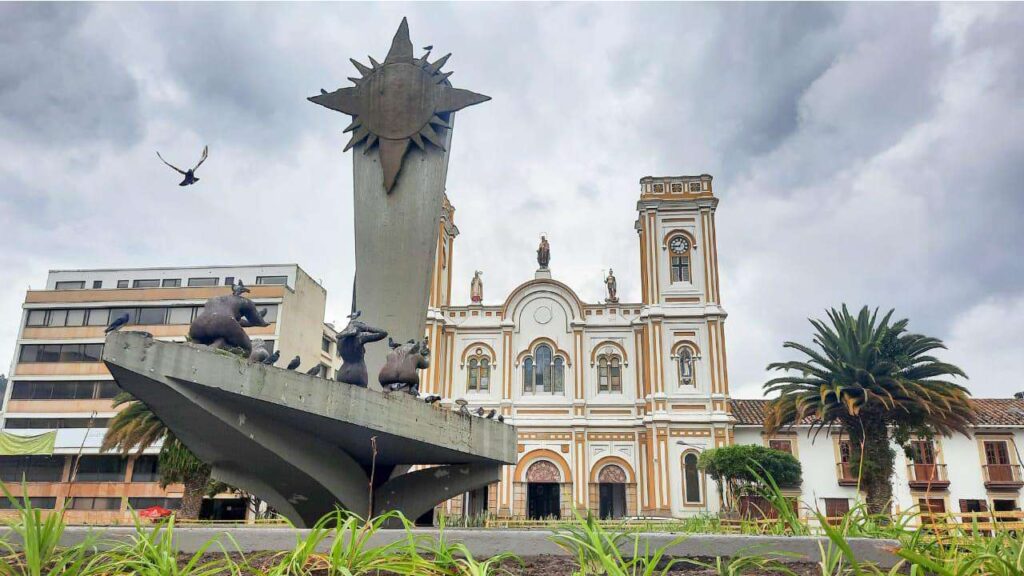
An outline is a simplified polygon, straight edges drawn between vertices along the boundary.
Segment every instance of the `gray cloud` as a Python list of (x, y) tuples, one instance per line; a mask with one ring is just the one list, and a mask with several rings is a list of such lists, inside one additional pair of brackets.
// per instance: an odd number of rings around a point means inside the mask
[(128, 145), (138, 138), (142, 123), (138, 109), (138, 94), (131, 76), (113, 60), (100, 44), (83, 32), (90, 7), (77, 4), (48, 4), (12, 3), (0, 6), (0, 53), (6, 54), (0, 61), (0, 129), (8, 138), (45, 143), (47, 147), (76, 145), (82, 141), (94, 143), (105, 141)]
[[(0, 223), (5, 239), (0, 265), (10, 276), (0, 288), (0, 354), (13, 351), (17, 313), (26, 285), (40, 286), (48, 268), (295, 261), (330, 290), (328, 320), (345, 316), (351, 279), (351, 160), (340, 153), (346, 119), (304, 101), (320, 88), (334, 89), (354, 72), (347, 58), (383, 57), (401, 15), (409, 16), (414, 45), (434, 44), (434, 55), (452, 52), (453, 84), (492, 95), (494, 99), (457, 115), (448, 188), (461, 232), (454, 255), (455, 301), (466, 301), (472, 271), (485, 270), (486, 301), (497, 301), (532, 275), (537, 234), (550, 234), (554, 273), (590, 302), (602, 297), (601, 272), (612, 266), (626, 299), (639, 299), (634, 207), (641, 175), (712, 173), (719, 198), (718, 232), (732, 384), (738, 396), (758, 395), (766, 363), (784, 357), (781, 341), (809, 339), (807, 319), (843, 302), (895, 308), (915, 329), (949, 339), (948, 358), (965, 366), (978, 395), (1006, 395), (1019, 372), (1019, 335), (1024, 269), (1019, 257), (1024, 157), (1022, 8), (1014, 5), (798, 4), (519, 4), (100, 4), (0, 6), (0, 86)], [(187, 164), (205, 143), (212, 147), (200, 186), (179, 190), (176, 176), (156, 161), (153, 149)]]

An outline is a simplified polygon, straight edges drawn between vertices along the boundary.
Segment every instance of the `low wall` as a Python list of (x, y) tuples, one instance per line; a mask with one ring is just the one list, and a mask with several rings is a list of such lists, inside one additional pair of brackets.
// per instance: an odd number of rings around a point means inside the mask
[[(780, 558), (782, 562), (817, 562), (820, 558), (819, 544), (826, 549), (829, 545), (827, 538), (691, 534), (668, 550), (673, 557), (727, 557), (746, 554), (780, 553), (793, 555)], [(182, 552), (193, 553), (211, 539), (219, 537), (228, 550), (233, 552), (232, 538), (242, 553), (289, 550), (295, 546), (297, 536), (307, 535), (310, 531), (286, 528), (252, 527), (233, 527), (229, 529), (214, 527), (184, 527), (174, 528), (174, 540)], [(486, 558), (501, 552), (512, 552), (522, 557), (548, 555), (569, 557), (569, 553), (550, 541), (551, 530), (452, 529), (446, 529), (444, 533), (448, 542), (463, 542), (476, 558)], [(852, 538), (848, 541), (858, 561), (873, 562), (884, 568), (892, 567), (899, 560), (891, 551), (898, 547), (896, 540)], [(98, 532), (106, 547), (125, 541), (136, 532), (132, 527), (70, 527), (65, 530), (62, 545), (72, 545), (81, 542), (89, 532)], [(645, 549), (645, 543), (652, 549), (668, 544), (682, 535), (669, 533), (641, 533), (640, 550)], [(380, 530), (371, 537), (368, 546), (373, 547), (383, 545), (406, 537), (406, 530)], [(411, 530), (413, 536), (429, 539), (438, 537), (438, 529), (423, 528)], [(627, 552), (632, 550), (632, 538), (622, 549)], [(8, 538), (7, 529), (0, 529), (0, 538)], [(326, 549), (332, 541), (328, 538), (320, 548)]]

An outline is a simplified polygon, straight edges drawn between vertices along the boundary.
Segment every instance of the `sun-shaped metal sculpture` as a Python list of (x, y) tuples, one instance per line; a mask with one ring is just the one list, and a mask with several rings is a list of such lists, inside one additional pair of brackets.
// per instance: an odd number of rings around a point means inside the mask
[(449, 58), (449, 54), (432, 63), (428, 61), (429, 51), (421, 59), (414, 58), (407, 21), (403, 18), (384, 63), (380, 64), (371, 57), (369, 68), (354, 59), (350, 60), (362, 75), (358, 78), (349, 78), (356, 86), (342, 88), (331, 93), (321, 90), (321, 94), (308, 99), (313, 102), (353, 117), (352, 123), (344, 130), (353, 134), (345, 150), (364, 142), (364, 154), (376, 145), (379, 149), (385, 190), (390, 193), (394, 185), (404, 157), (411, 143), (423, 150), (429, 144), (445, 150), (445, 137), (443, 131), (450, 128), (449, 114), (462, 108), (487, 101), (489, 97), (466, 90), (453, 88), (448, 80), (452, 72), (442, 73), (441, 69)]

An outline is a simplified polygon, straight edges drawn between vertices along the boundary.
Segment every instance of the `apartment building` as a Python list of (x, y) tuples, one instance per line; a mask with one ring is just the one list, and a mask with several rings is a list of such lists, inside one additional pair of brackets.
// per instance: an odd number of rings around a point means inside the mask
[[(960, 513), (1020, 510), (1020, 491), (1024, 485), (1019, 448), (1024, 436), (1024, 400), (1013, 398), (972, 400), (978, 420), (969, 435), (912, 439), (907, 450), (892, 446), (897, 455), (893, 488), (894, 509), (941, 513)], [(857, 498), (858, 472), (849, 464), (855, 447), (839, 432), (814, 434), (809, 425), (801, 425), (769, 435), (765, 433), (764, 422), (768, 400), (734, 399), (730, 402), (735, 420), (734, 437), (737, 444), (759, 444), (791, 453), (803, 464), (803, 484), (791, 494), (834, 517), (846, 512)]]
[[(245, 329), (252, 339), (262, 339), (270, 350), (281, 350), (280, 366), (299, 354), (303, 371), (319, 363), (331, 378), (340, 363), (336, 358), (333, 327), (323, 322), (327, 291), (296, 264), (272, 265), (77, 270), (51, 270), (44, 289), (26, 292), (16, 347), (0, 413), (0, 480), (16, 490), (23, 476), (34, 505), (42, 509), (59, 507), (67, 499), (69, 522), (106, 523), (130, 521), (129, 506), (136, 510), (157, 504), (172, 509), (179, 503), (183, 487), (175, 484), (163, 489), (158, 485), (157, 446), (130, 458), (99, 453), (108, 420), (116, 414), (110, 400), (120, 391), (101, 360), (105, 329), (111, 320), (127, 313), (131, 321), (123, 330), (143, 330), (162, 340), (185, 342), (189, 326), (208, 298), (231, 293), (231, 285), (240, 280), (250, 288), (249, 296), (266, 314), (269, 326)], [(244, 503), (222, 494), (204, 505), (206, 515), (233, 519), (245, 513)], [(10, 507), (4, 499), (0, 508)]]

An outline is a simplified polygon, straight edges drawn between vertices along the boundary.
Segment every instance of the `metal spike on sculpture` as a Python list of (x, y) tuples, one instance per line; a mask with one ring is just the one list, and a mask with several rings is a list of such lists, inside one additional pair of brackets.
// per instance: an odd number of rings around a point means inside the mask
[[(356, 270), (355, 293), (359, 294), (359, 308), (366, 320), (402, 341), (421, 338), (424, 333), (430, 280), (437, 244), (437, 221), (441, 212), (455, 111), (487, 101), (489, 97), (453, 87), (442, 69), (450, 54), (430, 63), (426, 56), (415, 59), (407, 21), (403, 18), (383, 64), (370, 57), (370, 66), (351, 60), (361, 76), (351, 79), (355, 85), (309, 97), (312, 102), (353, 117), (344, 132), (353, 132), (344, 150), (353, 149)], [(376, 374), (385, 363), (386, 348), (378, 346), (367, 349), (366, 363), (369, 374)]]

